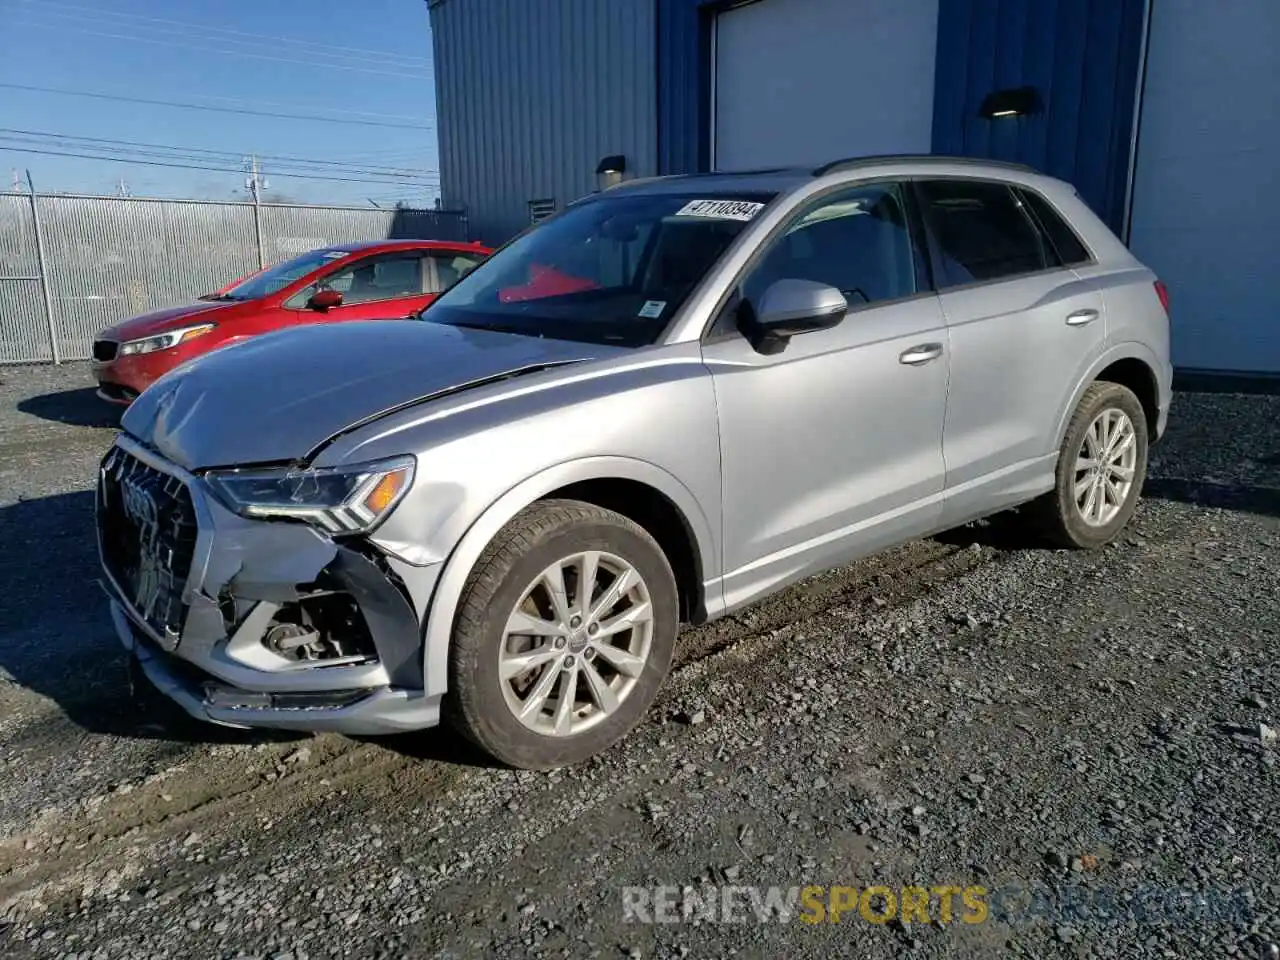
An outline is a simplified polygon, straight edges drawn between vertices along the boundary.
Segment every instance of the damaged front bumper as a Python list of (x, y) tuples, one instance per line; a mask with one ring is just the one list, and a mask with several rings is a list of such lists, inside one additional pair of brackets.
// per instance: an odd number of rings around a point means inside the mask
[[(247, 519), (225, 508), (210, 492), (204, 480), (159, 457), (123, 435), (102, 462), (97, 497), (99, 549), (116, 633), (151, 682), (195, 717), (226, 725), (367, 734), (390, 733), (432, 726), (439, 722), (440, 698), (424, 695), (421, 611), (415, 609), (390, 560), (361, 538), (335, 540), (304, 523)], [(419, 581), (434, 571), (416, 570)]]

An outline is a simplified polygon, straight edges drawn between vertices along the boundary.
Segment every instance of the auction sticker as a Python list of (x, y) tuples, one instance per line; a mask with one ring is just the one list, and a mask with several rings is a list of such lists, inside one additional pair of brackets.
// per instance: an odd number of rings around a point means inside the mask
[(691, 201), (676, 212), (675, 216), (744, 221), (750, 221), (765, 207), (764, 203), (746, 201), (704, 199)]

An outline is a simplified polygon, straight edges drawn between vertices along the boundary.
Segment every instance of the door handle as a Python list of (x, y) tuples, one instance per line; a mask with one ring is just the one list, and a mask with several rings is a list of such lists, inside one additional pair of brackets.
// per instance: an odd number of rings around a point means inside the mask
[(1074, 326), (1082, 326), (1092, 322), (1098, 318), (1099, 314), (1098, 310), (1089, 308), (1078, 310), (1068, 315), (1065, 321), (1067, 325)]
[(921, 365), (937, 358), (942, 355), (943, 351), (942, 343), (926, 343), (917, 345), (900, 354), (900, 362), (909, 365)]

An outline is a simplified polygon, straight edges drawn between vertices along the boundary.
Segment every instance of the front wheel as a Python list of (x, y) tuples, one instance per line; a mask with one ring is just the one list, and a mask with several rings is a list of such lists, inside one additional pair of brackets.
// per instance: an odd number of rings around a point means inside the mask
[(551, 500), (534, 503), (503, 528), (479, 560), (463, 592), (451, 650), (447, 713), (452, 723), (496, 759), (518, 768), (549, 769), (578, 762), (612, 745), (633, 727), (653, 700), (669, 667), (678, 627), (678, 597), (672, 571), (661, 548), (646, 531), (621, 514), (579, 501)]
[(1136, 508), (1147, 469), (1148, 445), (1147, 421), (1141, 403), (1128, 387), (1100, 380), (1088, 386), (1069, 423), (1059, 455), (1055, 488), (1035, 503), (1046, 532), (1059, 545), (1076, 548), (1097, 548), (1112, 540), (1128, 522)]

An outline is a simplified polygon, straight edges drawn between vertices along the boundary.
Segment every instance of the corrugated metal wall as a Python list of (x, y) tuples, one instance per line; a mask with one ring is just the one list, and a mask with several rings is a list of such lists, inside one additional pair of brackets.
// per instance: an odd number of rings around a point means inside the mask
[(654, 0), (439, 0), (431, 5), (442, 193), (448, 207), (466, 209), (474, 235), (490, 243), (502, 242), (528, 224), (528, 201), (554, 197), (559, 208), (596, 188), (595, 166), (604, 155), (625, 154), (630, 176), (656, 173), (656, 120)]
[[(1022, 162), (1074, 184), (1095, 211), (1117, 231), (1123, 227), (1134, 106), (1142, 38), (1145, 0), (942, 0), (939, 13), (933, 151)], [(1016, 119), (988, 120), (977, 115), (984, 97), (995, 89), (1033, 85), (1045, 104), (1042, 114)]]
[[(50, 285), (55, 329), (63, 357), (88, 357), (95, 334), (116, 321), (202, 292), (185, 290), (186, 250), (166, 254), (166, 209), (162, 203), (132, 203), (104, 198), (43, 197), (38, 199), (46, 257), (47, 278)], [(232, 267), (231, 277), (249, 272), (246, 261)], [(192, 257), (189, 266), (198, 269), (199, 257)], [(249, 228), (252, 232), (252, 213), (248, 210)]]
[(52, 360), (49, 330), (45, 314), (30, 197), (0, 194), (0, 363), (22, 360)]
[[(1141, 47), (1145, 0), (939, 0), (932, 152), (1022, 161), (1075, 184), (1086, 201), (1117, 230), (1123, 228), (1134, 104)], [(656, 0), (658, 47), (658, 149), (662, 173), (691, 172), (709, 167), (711, 24), (716, 14), (736, 5), (734, 0)], [(1026, 85), (1036, 86), (1047, 108), (1039, 116), (991, 122), (977, 116), (982, 100), (991, 90)], [(788, 0), (762, 0), (783, 5)]]
[[(466, 218), (450, 211), (397, 210), (264, 204), (260, 206), (262, 252), (258, 251), (253, 204), (41, 195), (36, 199), (45, 251), (44, 276), (48, 283), (52, 325), (62, 359), (88, 358), (94, 336), (103, 328), (134, 315), (188, 300), (256, 271), (261, 261), (268, 264), (329, 244), (381, 238), (468, 239)], [(0, 193), (0, 363), (54, 359), (38, 258), (31, 197)]]
[(449, 240), (467, 240), (466, 219), (457, 214), (422, 210), (375, 210), (359, 208), (303, 206), (265, 204), (260, 207), (264, 263), (273, 263), (331, 243), (384, 239), (426, 238)]
[(684, 174), (709, 169), (710, 96), (712, 70), (710, 41), (713, 15), (724, 5), (703, 0), (656, 0), (657, 70), (657, 153), (659, 174)]

